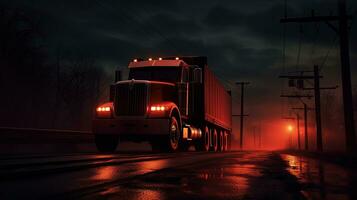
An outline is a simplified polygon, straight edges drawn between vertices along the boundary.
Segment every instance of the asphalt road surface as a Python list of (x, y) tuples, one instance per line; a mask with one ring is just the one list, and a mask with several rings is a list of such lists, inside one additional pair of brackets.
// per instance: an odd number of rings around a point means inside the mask
[(357, 178), (355, 170), (304, 157), (261, 151), (257, 152), (198, 153), (192, 152), (172, 154), (134, 153), (100, 154), (37, 155), (27, 156), (1, 156), (0, 161), (0, 199), (154, 199), (285, 199), (357, 199)]

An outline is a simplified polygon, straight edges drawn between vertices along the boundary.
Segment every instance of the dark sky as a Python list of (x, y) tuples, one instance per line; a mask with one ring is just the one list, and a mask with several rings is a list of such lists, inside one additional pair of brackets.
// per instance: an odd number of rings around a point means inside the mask
[[(132, 0), (125, 1), (117, 0), (79, 0), (75, 1), (63, 0), (13, 0), (11, 4), (18, 5), (27, 9), (34, 10), (40, 15), (43, 22), (49, 48), (53, 50), (59, 48), (69, 50), (94, 57), (104, 67), (110, 72), (117, 67), (123, 68), (127, 65), (128, 61), (136, 57), (155, 57), (169, 55), (208, 55), (209, 65), (224, 84), (233, 91), (234, 101), (238, 100), (238, 88), (234, 86), (234, 81), (250, 81), (251, 85), (247, 88), (247, 111), (251, 116), (249, 120), (253, 123), (259, 119), (269, 122), (280, 119), (282, 112), (280, 95), (283, 82), (276, 77), (285, 69), (282, 64), (283, 26), (278, 20), (284, 15), (284, 0), (227, 0), (223, 1), (207, 0), (184, 1), (174, 0), (144, 0), (140, 1)], [(321, 64), (328, 51), (329, 55), (321, 72), (326, 76), (323, 83), (329, 85), (340, 84), (339, 56), (337, 47), (338, 39), (333, 42), (336, 34), (324, 24), (318, 24), (313, 23), (303, 25), (301, 34), (297, 24), (286, 25), (286, 71), (300, 69), (309, 69), (315, 64)], [(322, 15), (337, 14), (337, 0), (288, 0), (287, 12), (288, 17), (309, 15), (314, 8), (316, 15)], [(353, 72), (355, 67), (357, 58), (357, 29), (353, 23), (351, 31), (351, 60)], [(357, 10), (357, 1), (348, 0), (348, 11), (352, 14)], [(299, 63), (296, 59), (300, 40), (301, 42), (301, 54)], [(235, 103), (234, 112), (239, 112), (238, 108)], [(355, 84), (355, 72), (352, 76)], [(340, 94), (341, 90), (337, 90), (335, 94)]]

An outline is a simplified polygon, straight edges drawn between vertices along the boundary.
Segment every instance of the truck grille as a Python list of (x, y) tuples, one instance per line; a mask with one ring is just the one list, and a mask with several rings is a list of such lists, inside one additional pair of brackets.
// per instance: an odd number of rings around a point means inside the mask
[(115, 93), (115, 112), (117, 116), (134, 116), (145, 115), (147, 108), (147, 85), (144, 83), (126, 83), (124, 84), (119, 84), (116, 86)]

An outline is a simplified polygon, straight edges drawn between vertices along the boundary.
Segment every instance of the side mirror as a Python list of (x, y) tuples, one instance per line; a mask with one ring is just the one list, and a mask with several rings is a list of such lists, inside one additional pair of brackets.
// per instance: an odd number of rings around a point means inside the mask
[(115, 91), (115, 85), (113, 84), (111, 84), (109, 90), (109, 101), (113, 101), (112, 102), (114, 101)]
[(198, 67), (194, 69), (193, 72), (193, 82), (198, 83), (202, 83), (202, 68), (198, 68)]
[(121, 70), (116, 70), (115, 73), (115, 82), (121, 81), (122, 79), (122, 74)]

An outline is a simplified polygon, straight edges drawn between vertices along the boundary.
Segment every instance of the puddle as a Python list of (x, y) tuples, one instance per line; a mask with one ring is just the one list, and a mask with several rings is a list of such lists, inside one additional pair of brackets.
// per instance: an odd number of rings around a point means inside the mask
[(327, 200), (333, 199), (344, 200), (353, 200), (357, 199), (357, 172), (351, 169), (347, 169), (343, 167), (334, 164), (328, 163), (315, 159), (298, 156), (284, 154), (280, 156), (288, 163), (288, 170), (291, 174), (295, 176), (302, 185), (302, 192), (308, 199)]

